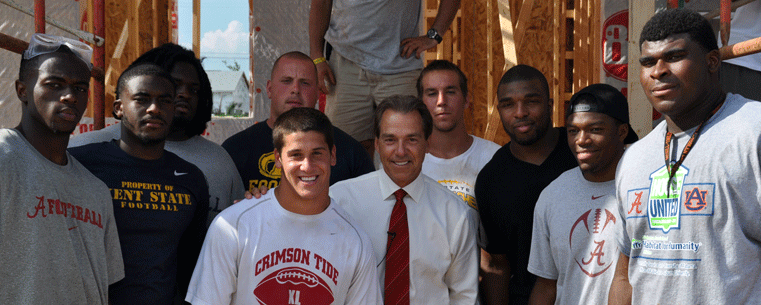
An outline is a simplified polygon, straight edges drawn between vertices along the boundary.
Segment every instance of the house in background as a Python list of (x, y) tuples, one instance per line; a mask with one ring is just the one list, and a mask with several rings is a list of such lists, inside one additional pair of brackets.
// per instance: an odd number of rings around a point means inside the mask
[(213, 106), (212, 113), (217, 116), (249, 116), (250, 100), (248, 82), (245, 74), (241, 71), (207, 71), (208, 76), (211, 84), (213, 96)]

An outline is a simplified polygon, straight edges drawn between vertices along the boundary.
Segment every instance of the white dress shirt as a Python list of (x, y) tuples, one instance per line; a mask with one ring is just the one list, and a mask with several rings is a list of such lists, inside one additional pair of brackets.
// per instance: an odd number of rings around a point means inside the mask
[[(407, 210), (410, 244), (410, 304), (477, 304), (479, 255), (476, 244), (477, 224), (477, 212), (462, 203), (462, 199), (434, 180), (422, 174), (403, 189), (409, 194), (403, 198)], [(385, 257), (387, 246), (389, 220), (395, 201), (394, 192), (400, 188), (381, 169), (362, 176), (336, 183), (330, 189), (331, 197), (358, 223), (370, 237), (378, 263), (378, 274), (382, 284), (385, 276)]]

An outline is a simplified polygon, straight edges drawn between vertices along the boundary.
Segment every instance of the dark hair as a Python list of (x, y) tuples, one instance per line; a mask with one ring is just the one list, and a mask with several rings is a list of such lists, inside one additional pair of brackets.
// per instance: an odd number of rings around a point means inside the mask
[(513, 82), (524, 81), (539, 80), (542, 86), (542, 93), (544, 93), (546, 98), (549, 99), (549, 87), (548, 82), (545, 76), (540, 71), (533, 67), (524, 64), (520, 64), (511, 68), (505, 72), (500, 81), (498, 87)]
[(312, 65), (311, 65), (315, 72), (315, 75), (317, 75), (317, 69), (312, 60), (309, 56), (299, 51), (293, 51), (280, 55), (273, 64), (270, 77), (272, 77), (272, 74), (276, 69), (282, 58), (288, 58), (299, 59), (302, 60), (312, 62)]
[(328, 148), (332, 150), (334, 146), (334, 136), (333, 127), (327, 116), (318, 110), (306, 107), (298, 107), (289, 110), (280, 115), (276, 120), (273, 127), (273, 142), (274, 148), (280, 151), (285, 144), (284, 142), (287, 135), (298, 132), (302, 132), (315, 131), (323, 135), (328, 146)]
[(169, 81), (173, 87), (173, 95), (175, 85), (174, 81), (170, 74), (163, 68), (153, 63), (143, 62), (145, 63), (134, 64), (128, 67), (118, 78), (116, 89), (116, 99), (120, 99), (120, 95), (127, 85), (128, 82), (132, 79), (139, 76), (154, 76), (163, 78)]
[(59, 53), (63, 53), (70, 54), (74, 55), (74, 53), (69, 47), (65, 45), (61, 45), (56, 51), (39, 55), (34, 57), (30, 59), (24, 59), (24, 56), (22, 54), (19, 69), (19, 73), (18, 78), (21, 82), (26, 81), (32, 71), (39, 67), (39, 60), (49, 54)]
[(639, 44), (641, 49), (642, 44), (646, 41), (656, 41), (663, 40), (672, 35), (676, 34), (687, 33), (692, 41), (696, 42), (704, 48), (706, 52), (718, 49), (717, 39), (711, 26), (708, 20), (698, 13), (689, 9), (677, 8), (662, 11), (653, 16), (644, 26), (641, 32)]
[(422, 97), (423, 93), (422, 80), (425, 75), (430, 72), (435, 71), (452, 71), (456, 73), (459, 77), (459, 81), (460, 89), (464, 96), (468, 96), (467, 78), (458, 66), (453, 63), (446, 60), (434, 60), (425, 67), (421, 72), (419, 77), (418, 77), (416, 86), (417, 86), (418, 97)]
[(203, 67), (200, 60), (196, 58), (193, 52), (179, 45), (171, 43), (166, 43), (148, 51), (135, 60), (131, 65), (136, 65), (142, 63), (153, 63), (165, 69), (166, 71), (171, 72), (175, 65), (180, 62), (191, 64), (195, 69), (199, 80), (198, 103), (195, 115), (184, 130), (185, 134), (191, 137), (202, 134), (206, 127), (207, 122), (211, 120), (213, 104), (212, 91), (211, 85), (208, 76)]
[(374, 117), (374, 128), (375, 138), (380, 138), (380, 122), (384, 113), (388, 110), (399, 112), (405, 114), (416, 111), (420, 114), (422, 120), (425, 139), (428, 139), (432, 132), (432, 116), (423, 101), (415, 96), (407, 95), (394, 95), (383, 100), (377, 107)]

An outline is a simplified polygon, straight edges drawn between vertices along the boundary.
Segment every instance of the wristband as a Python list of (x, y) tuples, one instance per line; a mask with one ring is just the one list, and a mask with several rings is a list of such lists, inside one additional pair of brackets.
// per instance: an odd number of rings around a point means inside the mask
[(322, 63), (322, 62), (326, 62), (326, 58), (324, 57), (320, 57), (315, 59), (314, 58), (313, 63), (316, 65)]

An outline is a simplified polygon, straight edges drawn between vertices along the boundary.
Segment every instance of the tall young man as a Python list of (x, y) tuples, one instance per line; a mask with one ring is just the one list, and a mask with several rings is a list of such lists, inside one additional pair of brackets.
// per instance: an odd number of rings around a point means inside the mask
[(108, 188), (65, 150), (71, 133), (86, 109), (90, 76), (92, 49), (79, 41), (51, 35), (35, 34), (21, 60), (19, 77), (15, 84), (16, 93), (22, 104), (22, 116), (20, 124), (15, 129), (0, 129), (0, 226), (0, 266), (0, 304), (108, 304), (108, 286), (124, 277), (124, 270), (115, 221)]
[(563, 173), (540, 193), (535, 209), (528, 271), (538, 276), (530, 298), (530, 304), (606, 304), (609, 290), (618, 257), (618, 248), (616, 240), (622, 229), (622, 222), (618, 219), (614, 180), (617, 166), (626, 145), (639, 139), (629, 125), (628, 103), (621, 92), (608, 84), (593, 84), (572, 95), (566, 116), (567, 142), (577, 161), (579, 166)]
[[(270, 115), (267, 120), (256, 124), (228, 138), (222, 145), (232, 158), (239, 172), (246, 189), (252, 192), (256, 192), (260, 189), (271, 189), (277, 186), (282, 174), (281, 169), (275, 166), (274, 151), (272, 144), (272, 130), (274, 123), (281, 114), (293, 108), (300, 107), (314, 108), (319, 96), (319, 90), (317, 84), (317, 73), (314, 65), (308, 55), (295, 51), (281, 55), (274, 64), (266, 87), (268, 96), (271, 100)], [(334, 126), (336, 152), (337, 163), (331, 167), (330, 184), (339, 181), (359, 176), (374, 170), (372, 161), (359, 143), (350, 136)]]
[(626, 227), (620, 241), (621, 252), (610, 296), (610, 303), (660, 304), (754, 304), (761, 300), (761, 195), (761, 103), (722, 91), (719, 73), (721, 60), (714, 33), (708, 21), (698, 13), (681, 8), (658, 13), (645, 24), (640, 37), (641, 63), (640, 80), (645, 93), (653, 108), (664, 115), (665, 120), (644, 138), (630, 147), (621, 159), (616, 178), (616, 185), (620, 217)]
[(176, 293), (184, 293), (204, 238), (208, 210), (208, 187), (203, 173), (194, 165), (163, 149), (175, 112), (174, 92), (175, 88), (171, 75), (163, 69), (151, 63), (141, 63), (131, 66), (123, 72), (117, 83), (117, 98), (114, 103), (114, 112), (121, 121), (121, 139), (108, 142), (96, 143), (70, 149), (70, 153), (81, 160), (82, 164), (110, 187), (125, 266), (126, 278), (110, 286), (109, 299), (110, 304), (171, 304)]
[(476, 244), (477, 220), (476, 212), (463, 204), (461, 199), (435, 181), (420, 173), (427, 148), (427, 141), (432, 131), (432, 119), (425, 105), (413, 96), (393, 96), (381, 102), (376, 112), (375, 121), (375, 145), (384, 168), (365, 175), (337, 183), (330, 188), (331, 196), (367, 231), (371, 238), (379, 270), (383, 277), (385, 304), (477, 304), (478, 288), (478, 249)]
[[(209, 185), (209, 208), (207, 226), (219, 212), (232, 204), (233, 200), (241, 198), (245, 191), (234, 163), (223, 148), (201, 136), (211, 118), (212, 106), (212, 96), (211, 87), (207, 74), (193, 52), (175, 44), (166, 43), (143, 54), (133, 63), (153, 63), (169, 71), (177, 87), (175, 98), (175, 115), (170, 132), (164, 145), (164, 149), (195, 165), (203, 171)], [(115, 124), (98, 131), (89, 132), (72, 137), (68, 147), (81, 146), (87, 144), (121, 139), (121, 127)]]
[(376, 304), (382, 304), (375, 262), (369, 238), (328, 195), (331, 166), (336, 163), (336, 150), (333, 140), (333, 128), (326, 116), (314, 108), (293, 108), (280, 115), (274, 123), (273, 138), (275, 165), (282, 170), (280, 185), (258, 199), (245, 200), (222, 212), (212, 225), (207, 236), (185, 300), (195, 304)]
[(578, 165), (565, 140), (565, 128), (553, 128), (551, 117), (553, 100), (549, 98), (549, 87), (543, 74), (531, 66), (519, 65), (507, 71), (500, 81), (497, 94), (498, 107), (503, 127), (512, 140), (498, 150), (479, 174), (476, 183), (476, 193), (481, 219), (488, 241), (485, 255), (487, 262), (483, 282), (485, 300), (490, 304), (507, 304), (509, 299), (509, 304), (526, 304), (536, 278), (527, 271), (534, 207), (541, 191), (563, 172)]

